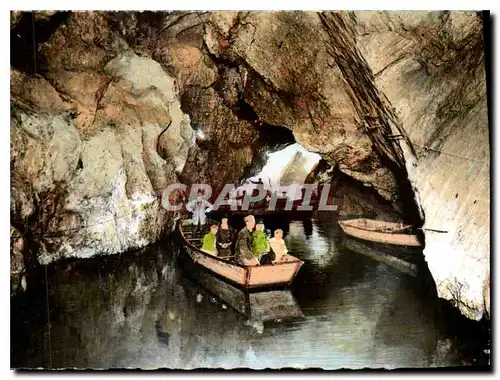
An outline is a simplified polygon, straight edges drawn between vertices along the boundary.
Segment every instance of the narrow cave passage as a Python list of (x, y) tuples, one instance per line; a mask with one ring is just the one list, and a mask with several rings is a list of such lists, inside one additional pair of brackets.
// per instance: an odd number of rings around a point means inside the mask
[(309, 152), (298, 143), (294, 143), (282, 149), (266, 153), (265, 158), (265, 163), (259, 172), (245, 180), (241, 190), (246, 190), (250, 191), (254, 184), (261, 181), (264, 185), (264, 188), (274, 192), (282, 193), (286, 192), (291, 199), (297, 199), (301, 195), (300, 191), (301, 185), (305, 183), (307, 177), (313, 168), (317, 165), (321, 158), (319, 154)]
[[(298, 221), (303, 224), (304, 232), (309, 240), (313, 226), (331, 231), (336, 241), (333, 245), (368, 258), (383, 265), (387, 265), (397, 272), (415, 277), (422, 276), (431, 279), (421, 247), (399, 247), (386, 244), (381, 247), (372, 241), (353, 238), (343, 233), (338, 220), (365, 218), (395, 223), (404, 223), (405, 219), (404, 210), (397, 209), (393, 203), (383, 198), (372, 188), (340, 171), (337, 167), (332, 165), (319, 154), (310, 152), (297, 142), (291, 142), (293, 136), (287, 129), (269, 126), (261, 132), (258, 144), (254, 145), (258, 153), (251, 166), (247, 168), (246, 175), (238, 183), (231, 196), (237, 198), (238, 212), (232, 212), (225, 208), (212, 213), (217, 221), (224, 215), (230, 215), (230, 220), (237, 229), (244, 227), (242, 220), (243, 215), (252, 214), (264, 221), (270, 232), (278, 228), (282, 229), (287, 235), (290, 231), (290, 226)], [(312, 184), (317, 186), (317, 197), (322, 195), (321, 189), (325, 184), (329, 185), (325, 204), (339, 206), (334, 212), (326, 211), (319, 211), (316, 204), (313, 212), (299, 211), (299, 206), (304, 198), (304, 184)], [(291, 209), (269, 207), (270, 198), (273, 194), (294, 204)], [(243, 199), (247, 195), (256, 196), (259, 185), (263, 187), (267, 197), (245, 207)], [(336, 250), (331, 247), (325, 251), (325, 255), (333, 255), (332, 251)], [(278, 133), (285, 131), (290, 135)], [(420, 233), (417, 239), (423, 239)]]
[[(104, 114), (114, 115), (113, 122), (103, 124), (94, 131), (82, 130), (82, 145), (89, 154), (68, 163), (67, 188), (45, 179), (68, 155), (68, 139), (42, 144), (35, 151), (28, 137), (10, 141), (20, 154), (11, 163), (11, 190), (16, 202), (11, 210), (11, 258), (25, 263), (15, 274), (17, 293), (11, 297), (11, 366), (18, 368), (250, 368), (380, 368), (476, 365), (489, 365), (489, 325), (468, 321), (451, 304), (438, 299), (435, 284), (421, 250), (383, 249), (370, 245), (348, 245), (338, 222), (343, 219), (367, 218), (415, 225), (421, 222), (415, 212), (414, 191), (405, 170), (384, 161), (381, 166), (397, 174), (397, 202), (378, 193), (373, 180), (356, 174), (374, 172), (350, 165), (344, 173), (333, 162), (342, 162), (342, 158), (330, 152), (322, 157), (305, 149), (305, 145), (324, 151), (321, 142), (333, 140), (333, 133), (326, 130), (321, 139), (296, 140), (292, 131), (301, 117), (277, 118), (280, 108), (267, 96), (282, 98), (285, 113), (300, 108), (306, 91), (321, 111), (320, 102), (337, 107), (336, 86), (324, 80), (326, 68), (314, 73), (314, 64), (299, 71), (308, 50), (323, 39), (299, 38), (304, 29), (284, 11), (274, 20), (284, 25), (287, 33), (269, 33), (270, 18), (249, 22), (241, 11), (229, 31), (230, 37), (218, 39), (218, 31), (226, 30), (231, 16), (221, 18), (181, 12), (121, 12), (113, 16), (108, 12), (87, 17), (81, 12), (37, 16), (28, 13), (11, 28), (11, 69), (31, 79), (34, 74), (69, 85), (68, 72), (80, 79), (83, 87), (75, 93), (93, 101), (102, 96), (101, 87), (95, 92), (89, 77), (102, 76), (101, 64), (84, 70), (65, 61), (86, 57), (79, 46), (82, 42), (92, 61), (98, 61), (103, 48), (126, 58), (133, 49), (142, 63), (156, 60), (175, 81), (183, 111), (192, 121), (174, 125), (172, 134), (163, 134), (177, 115), (177, 104), (156, 116), (156, 100), (114, 79), (102, 102)], [(249, 285), (252, 270), (224, 262), (218, 267), (206, 266), (208, 256), (193, 250), (188, 230), (175, 229), (158, 242), (157, 227), (171, 227), (176, 220), (151, 206), (150, 197), (174, 182), (212, 184), (216, 194), (227, 183), (251, 187), (260, 182), (295, 199), (301, 197), (300, 184), (331, 184), (331, 198), (342, 200), (338, 212), (255, 214), (271, 235), (281, 228), (288, 252), (301, 262), (291, 282), (273, 282), (287, 287), (251, 289), (234, 286), (234, 281)], [(59, 243), (55, 238), (39, 239), (37, 233), (62, 224), (73, 225), (72, 207), (81, 204), (82, 224), (93, 229), (87, 234), (69, 234)], [(358, 100), (365, 105), (372, 76), (363, 82), (355, 65), (361, 61), (344, 46), (345, 64)], [(140, 101), (134, 110), (159, 119), (153, 123), (130, 123), (128, 106), (120, 109), (121, 100), (135, 104), (138, 96)], [(43, 46), (60, 27), (66, 44), (59, 43), (44, 57)], [(242, 43), (250, 36), (248, 51), (274, 53), (276, 60), (245, 54)], [(56, 127), (45, 123), (45, 110), (35, 111), (31, 117), (50, 132)], [(236, 234), (245, 227), (242, 213), (229, 216)], [(277, 89), (262, 82), (268, 67), (281, 74), (273, 78)], [(302, 79), (329, 89), (313, 96)], [(451, 102), (450, 109), (438, 107), (441, 116), (456, 115), (458, 102)], [(38, 260), (45, 251), (56, 259), (52, 264), (43, 267)], [(333, 32), (335, 39), (358, 41), (354, 34)], [(421, 268), (417, 275), (387, 254)], [(32, 191), (40, 182), (58, 185), (40, 193)], [(30, 100), (21, 85), (16, 87), (22, 100)], [(106, 150), (116, 148), (118, 160), (111, 159)], [(415, 85), (400, 90), (413, 97)], [(260, 69), (251, 72), (249, 62), (260, 63)], [(443, 88), (419, 86), (436, 94)], [(153, 86), (167, 77), (160, 72)], [(216, 47), (208, 48), (212, 31)], [(403, 71), (405, 79), (419, 70)], [(39, 80), (32, 90), (44, 90)], [(279, 53), (275, 52), (274, 36), (279, 42)], [(120, 253), (109, 249), (112, 243), (120, 248)], [(375, 35), (370, 44), (384, 41)], [(378, 142), (385, 151), (388, 139)], [(323, 132), (315, 125), (310, 134)], [(119, 139), (106, 138), (120, 131)], [(44, 166), (36, 173), (34, 162)], [(324, 66), (333, 68), (329, 56)], [(107, 28), (106, 19), (117, 20)], [(128, 188), (140, 189), (138, 197)], [(148, 245), (137, 251), (137, 243)], [(109, 166), (118, 169), (109, 175)]]

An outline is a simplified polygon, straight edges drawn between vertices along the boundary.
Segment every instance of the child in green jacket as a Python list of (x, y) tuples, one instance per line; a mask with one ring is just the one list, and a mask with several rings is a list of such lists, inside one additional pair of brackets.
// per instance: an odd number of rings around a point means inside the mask
[(210, 232), (209, 232), (203, 237), (202, 244), (202, 250), (215, 256), (217, 255), (216, 244), (216, 235), (218, 230), (218, 226), (216, 224), (212, 224), (210, 228)]
[(260, 221), (256, 224), (256, 229), (253, 233), (253, 253), (255, 257), (259, 259), (261, 255), (266, 254), (269, 250), (269, 244), (267, 238), (267, 236), (264, 231), (264, 223)]

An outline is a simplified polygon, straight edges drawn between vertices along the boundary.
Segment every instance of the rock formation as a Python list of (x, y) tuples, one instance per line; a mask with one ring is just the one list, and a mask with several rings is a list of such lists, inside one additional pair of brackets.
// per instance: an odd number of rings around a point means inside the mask
[[(37, 244), (38, 260), (43, 263), (65, 256), (87, 257), (99, 253), (115, 253), (157, 240), (168, 219), (154, 195), (178, 179), (185, 183), (209, 182), (217, 192), (224, 184), (252, 176), (264, 163), (266, 153), (296, 142), (323, 157), (324, 168), (336, 178), (338, 192), (353, 186), (361, 196), (349, 201), (354, 205), (373, 200), (375, 215), (393, 214), (424, 228), (426, 243), (424, 253), (440, 297), (451, 300), (468, 318), (477, 319), (489, 314), (489, 150), (482, 14), (472, 12), (254, 12), (91, 12), (35, 17), (35, 25), (41, 29), (35, 64), (28, 63), (32, 54), (25, 14), (11, 16), (12, 34), (20, 35), (21, 42), (14, 39), (11, 71), (12, 117), (11, 130), (12, 224), (29, 242)], [(37, 233), (55, 233), (61, 229), (75, 229), (61, 236), (38, 237)], [(315, 177), (332, 180), (319, 172)]]
[(74, 13), (58, 28), (46, 43), (39, 45), (41, 63), (33, 74), (11, 67), (11, 162), (12, 188), (11, 211), (12, 224), (25, 236), (25, 242), (34, 245), (31, 249), (40, 263), (45, 263), (64, 257), (88, 257), (98, 254), (112, 254), (146, 245), (158, 239), (170, 218), (159, 206), (158, 196), (170, 183), (177, 182), (177, 173), (181, 172), (194, 141), (194, 135), (188, 116), (182, 112), (173, 79), (153, 59), (136, 55), (119, 37), (112, 33), (103, 15), (96, 13)]
[(489, 314), (490, 226), (489, 210), (490, 206), (490, 155), (482, 15), (475, 12), (412, 12), (394, 13), (388, 12), (369, 14), (356, 12), (359, 48), (374, 73), (375, 84), (387, 97), (395, 109), (400, 125), (406, 132), (414, 150), (403, 143), (407, 170), (415, 195), (425, 214), (424, 227), (426, 244), (424, 255), (436, 284), (439, 296), (449, 300), (471, 319), (480, 319), (484, 313)]
[(281, 172), (278, 180), (281, 185), (285, 185), (300, 184), (305, 183), (305, 179), (308, 174), (305, 169), (305, 165), (307, 164), (307, 158), (298, 150)]

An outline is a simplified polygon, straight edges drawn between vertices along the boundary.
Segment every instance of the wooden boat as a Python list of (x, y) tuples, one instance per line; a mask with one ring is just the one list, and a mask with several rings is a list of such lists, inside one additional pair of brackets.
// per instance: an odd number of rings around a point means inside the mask
[(392, 245), (400, 246), (421, 247), (421, 243), (418, 239), (417, 235), (410, 234), (404, 232), (411, 230), (412, 225), (405, 225), (401, 223), (396, 223), (360, 218), (340, 221), (338, 222), (345, 234), (362, 240)]
[(246, 291), (212, 275), (209, 271), (197, 270), (194, 263), (186, 256), (182, 262), (186, 276), (196, 282), (209, 293), (238, 312), (246, 317), (248, 321), (271, 321), (280, 320), (282, 321), (293, 320), (304, 317), (303, 313), (295, 298), (289, 289), (280, 289), (250, 292)]
[(247, 289), (252, 289), (290, 286), (299, 270), (304, 262), (289, 254), (285, 256), (283, 261), (273, 264), (266, 265), (246, 266), (234, 262), (229, 259), (220, 258), (201, 250), (201, 239), (192, 237), (192, 227), (189, 220), (179, 220), (177, 224), (177, 229), (181, 237), (184, 246), (187, 252), (194, 262), (200, 265), (214, 274), (235, 285)]

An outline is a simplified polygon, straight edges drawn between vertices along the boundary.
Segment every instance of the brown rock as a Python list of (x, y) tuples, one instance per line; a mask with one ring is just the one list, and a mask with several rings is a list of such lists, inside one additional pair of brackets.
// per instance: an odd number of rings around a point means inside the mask
[(62, 97), (60, 93), (45, 79), (41, 77), (34, 77), (25, 75), (25, 74), (15, 70), (11, 70), (11, 92), (12, 102), (14, 102), (21, 106), (28, 107), (35, 107), (45, 112), (57, 113), (67, 111), (73, 108), (73, 104)]

